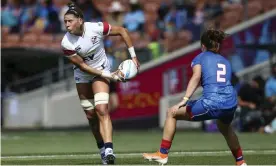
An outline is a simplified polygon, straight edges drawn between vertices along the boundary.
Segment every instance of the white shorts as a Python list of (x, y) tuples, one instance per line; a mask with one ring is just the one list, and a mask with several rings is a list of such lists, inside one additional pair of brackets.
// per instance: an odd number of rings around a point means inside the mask
[[(75, 66), (73, 67), (74, 71), (74, 78), (76, 83), (92, 83), (93, 79), (98, 76), (96, 75), (92, 75), (82, 71), (78, 68)], [(102, 65), (99, 67), (95, 69), (99, 70), (103, 70), (109, 72), (110, 72), (111, 68), (109, 64), (110, 63), (106, 63)]]

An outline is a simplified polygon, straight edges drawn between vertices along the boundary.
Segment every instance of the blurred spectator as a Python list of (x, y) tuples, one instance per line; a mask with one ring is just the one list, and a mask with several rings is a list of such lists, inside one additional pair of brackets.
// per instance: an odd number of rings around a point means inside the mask
[(177, 31), (176, 22), (178, 15), (176, 15), (177, 12), (175, 6), (172, 5), (169, 10), (169, 11), (165, 17), (164, 22), (165, 20), (165, 31), (168, 32), (173, 33)]
[(263, 100), (265, 96), (264, 96), (265, 80), (260, 76), (256, 76), (252, 79), (251, 84), (251, 85), (254, 90), (258, 96), (259, 100), (261, 101)]
[(92, 17), (92, 10), (93, 10), (91, 6), (92, 6), (92, 1), (88, 0), (77, 0), (77, 4), (78, 6), (82, 11), (84, 16), (84, 20), (86, 21), (90, 21)]
[(276, 64), (275, 62), (272, 66), (272, 69), (271, 74), (272, 74), (267, 81), (265, 85), (265, 95), (268, 100), (273, 103), (276, 104)]
[(164, 34), (163, 33), (166, 29), (165, 21), (165, 17), (169, 11), (169, 8), (167, 4), (166, 3), (162, 3), (159, 8), (157, 12), (158, 16), (156, 23), (156, 27), (161, 31), (161, 38), (164, 38)]
[(121, 3), (119, 2), (121, 1), (113, 1), (111, 4), (110, 8), (109, 9), (110, 15), (107, 16), (107, 22), (112, 25), (119, 26), (123, 26), (123, 13), (125, 10)]
[(188, 18), (187, 11), (184, 7), (184, 4), (182, 3), (177, 3), (172, 5), (171, 6), (170, 11), (168, 13), (165, 18), (166, 30), (174, 32), (176, 29), (176, 31), (180, 31), (184, 26), (187, 22)]
[(83, 11), (84, 17), (84, 21), (91, 22), (97, 22), (102, 21), (102, 16), (99, 10), (95, 7), (94, 3), (90, 0), (78, 0), (76, 1), (79, 8)]
[(34, 24), (34, 28), (35, 30), (42, 31), (46, 30), (46, 29), (49, 24), (49, 20), (48, 15), (49, 17), (49, 11), (48, 9), (49, 5), (49, 1), (45, 0), (38, 0), (36, 7), (36, 14), (37, 18)]
[[(270, 27), (272, 27), (271, 24), (271, 20), (267, 20), (263, 23), (261, 33), (259, 38), (258, 41), (259, 44), (267, 44), (271, 43), (272, 39), (271, 41), (273, 35), (270, 32)], [(257, 64), (265, 61), (269, 59), (270, 55), (269, 51), (265, 50), (257, 50), (256, 56), (255, 58), (255, 62), (253, 63)]]
[(204, 6), (202, 5), (200, 6), (198, 6), (195, 11), (194, 13), (193, 22), (195, 25), (199, 25), (203, 23), (204, 19), (204, 9), (203, 11)]
[(238, 92), (239, 100), (240, 98), (239, 102), (240, 106), (247, 107), (251, 109), (258, 109), (264, 99), (264, 87), (265, 83), (264, 79), (260, 76), (255, 76), (249, 84), (247, 83), (242, 85), (239, 90)]
[(103, 21), (103, 17), (102, 14), (95, 5), (94, 3), (91, 3), (92, 7), (91, 5), (92, 9), (92, 13), (91, 18), (87, 21), (94, 22), (102, 22)]
[(242, 107), (253, 109), (256, 109), (257, 107), (260, 103), (258, 99), (259, 98), (257, 94), (253, 88), (250, 84), (246, 83), (247, 84), (242, 85), (238, 93), (239, 99), (239, 105)]
[(20, 30), (20, 18), (22, 17), (23, 11), (22, 7), (20, 5), (20, 1), (18, 0), (8, 0), (7, 3), (1, 11), (1, 26), (8, 27), (10, 33), (18, 33)]
[[(271, 92), (271, 90), (267, 90), (267, 86), (270, 79), (266, 82), (265, 81), (261, 76), (255, 76), (250, 83), (245, 83), (247, 84), (242, 85), (238, 93), (239, 98), (240, 114), (241, 127), (241, 131), (258, 131), (267, 133), (271, 133), (275, 131), (272, 127), (273, 120), (275, 119), (276, 115), (276, 104), (272, 102), (265, 97), (265, 90)], [(276, 82), (273, 82), (269, 85), (276, 85)], [(272, 80), (274, 79), (273, 75), (272, 77), (271, 76)], [(234, 78), (233, 76), (234, 80), (235, 82), (235, 76)]]
[(154, 23), (148, 25), (148, 33), (150, 38), (150, 42), (147, 47), (148, 47), (151, 52), (152, 58), (150, 59), (157, 59), (161, 56), (159, 39), (160, 37), (160, 30), (157, 29)]
[(21, 25), (22, 27), (21, 32), (28, 32), (30, 29), (34, 24), (36, 17), (36, 5), (35, 0), (24, 0), (23, 11), (23, 13), (21, 19)]
[(137, 31), (143, 31), (144, 27), (145, 19), (144, 12), (141, 8), (139, 3), (138, 0), (130, 0), (130, 12), (126, 13), (125, 17), (124, 18), (124, 25), (130, 32)]
[(56, 8), (59, 12), (58, 19), (59, 17), (59, 21), (63, 24), (61, 24), (61, 31), (64, 32), (66, 31), (65, 24), (63, 23), (64, 21), (64, 16), (68, 9), (69, 9), (67, 5), (67, 2), (68, 4), (69, 0), (62, 0), (64, 1), (57, 0), (53, 0), (53, 4), (54, 3)]
[(262, 117), (262, 113), (259, 109), (261, 104), (263, 100), (259, 95), (259, 93), (260, 93), (258, 88), (262, 86), (257, 83), (262, 81), (255, 81), (260, 79), (259, 76), (254, 78), (251, 82), (252, 83), (246, 83), (241, 86), (239, 91), (238, 92), (238, 103), (241, 109), (240, 112), (241, 127), (241, 131), (258, 131), (261, 126), (264, 125), (264, 120)]
[(223, 9), (221, 3), (221, 1), (219, 0), (207, 0), (207, 2), (206, 2), (204, 7), (205, 17), (208, 19), (210, 19), (218, 16), (222, 14), (223, 13)]
[(45, 32), (50, 33), (60, 33), (61, 31), (61, 23), (59, 19), (59, 10), (56, 8), (55, 7), (52, 3), (49, 3), (47, 7), (48, 13), (48, 20), (49, 22), (47, 26), (46, 27)]

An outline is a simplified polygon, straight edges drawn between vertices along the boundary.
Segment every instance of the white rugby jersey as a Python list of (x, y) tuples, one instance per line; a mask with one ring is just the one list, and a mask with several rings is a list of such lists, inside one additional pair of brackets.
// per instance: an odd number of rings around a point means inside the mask
[(108, 63), (109, 63), (106, 55), (105, 52), (103, 40), (104, 36), (109, 34), (111, 27), (107, 22), (101, 22), (95, 23), (89, 22), (85, 22), (84, 25), (84, 31), (82, 36), (78, 36), (71, 34), (67, 32), (63, 38), (61, 44), (63, 51), (63, 52), (66, 56), (70, 56), (75, 54), (76, 53), (81, 56), (86, 64), (94, 68), (99, 69)]

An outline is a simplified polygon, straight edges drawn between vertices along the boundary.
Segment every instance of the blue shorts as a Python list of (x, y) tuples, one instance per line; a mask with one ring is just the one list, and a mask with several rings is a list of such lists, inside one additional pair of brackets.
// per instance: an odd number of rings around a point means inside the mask
[(234, 117), (235, 112), (237, 107), (236, 106), (232, 108), (228, 109), (214, 110), (207, 110), (203, 107), (202, 102), (201, 100), (192, 100), (188, 102), (186, 108), (188, 115), (189, 113), (190, 120), (195, 121), (201, 121), (213, 119), (218, 119), (222, 121), (222, 122), (226, 124), (230, 124), (232, 121)]

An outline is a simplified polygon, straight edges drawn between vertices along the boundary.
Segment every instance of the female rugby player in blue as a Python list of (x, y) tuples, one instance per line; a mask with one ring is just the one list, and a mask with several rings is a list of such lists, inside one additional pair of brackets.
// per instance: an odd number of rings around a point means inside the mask
[[(245, 166), (246, 164), (243, 158), (242, 151), (237, 137), (234, 131), (230, 125), (237, 107), (237, 95), (235, 90), (231, 84), (231, 75), (232, 71), (229, 61), (219, 54), (220, 45), (227, 35), (222, 31), (210, 29), (203, 33), (201, 40), (202, 53), (201, 53), (195, 57), (191, 64), (193, 74), (188, 84), (185, 96), (181, 102), (168, 109), (164, 128), (163, 137), (159, 151), (155, 153), (144, 153), (143, 157), (149, 160), (153, 160), (162, 164), (166, 164), (168, 160), (168, 155), (175, 132), (177, 120), (202, 121), (212, 119), (217, 119), (217, 126), (224, 137), (236, 161), (237, 165)], [(197, 88), (200, 82), (203, 89), (203, 94), (201, 98), (197, 100), (189, 100)]]

